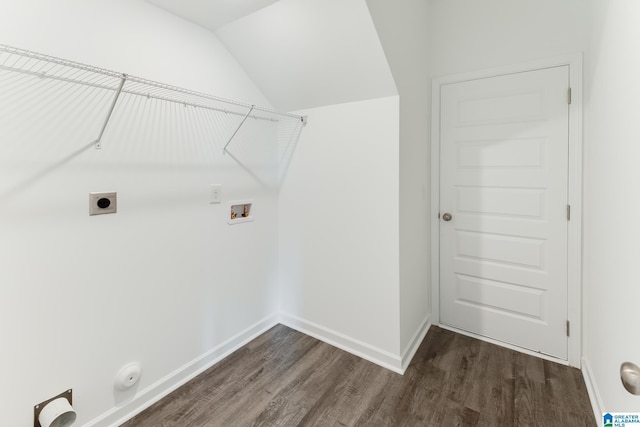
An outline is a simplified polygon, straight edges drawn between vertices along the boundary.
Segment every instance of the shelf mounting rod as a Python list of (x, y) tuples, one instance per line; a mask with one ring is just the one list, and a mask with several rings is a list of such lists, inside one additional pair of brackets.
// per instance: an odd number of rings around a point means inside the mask
[(112, 103), (108, 112), (107, 116), (99, 134), (96, 140), (94, 141), (96, 149), (102, 149), (101, 140), (115, 108), (116, 104), (123, 89), (125, 83), (127, 79), (127, 74), (122, 74), (121, 80)]
[(252, 112), (255, 106), (256, 105), (251, 105), (251, 107), (239, 124), (237, 128), (233, 133), (225, 145), (223, 149), (223, 154), (224, 154), (228, 153), (227, 148), (234, 138)]

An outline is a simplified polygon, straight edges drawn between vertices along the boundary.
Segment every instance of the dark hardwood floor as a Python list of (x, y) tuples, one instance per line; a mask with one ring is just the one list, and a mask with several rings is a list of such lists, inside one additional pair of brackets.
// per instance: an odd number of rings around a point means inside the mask
[(582, 376), (579, 370), (526, 355), (432, 326), (404, 376), (397, 374), (279, 324), (129, 421), (122, 427), (281, 426), (489, 426), (591, 427), (596, 425)]

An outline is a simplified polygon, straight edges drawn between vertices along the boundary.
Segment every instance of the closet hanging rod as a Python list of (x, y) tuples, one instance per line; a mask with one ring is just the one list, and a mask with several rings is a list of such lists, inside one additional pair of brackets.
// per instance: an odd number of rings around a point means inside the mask
[[(279, 111), (272, 109), (238, 101), (231, 100), (204, 93), (165, 84), (133, 76), (129, 76), (128, 80), (133, 83), (138, 83), (143, 85), (150, 86), (167, 91), (173, 91), (192, 96), (199, 97), (219, 102), (223, 102), (253, 110), (285, 117), (297, 119), (303, 121), (303, 117), (295, 114)], [(159, 99), (170, 100), (169, 98), (165, 98), (155, 95), (150, 95)], [(219, 111), (232, 113), (232, 111), (222, 109), (218, 109)], [(249, 118), (265, 118), (258, 116), (250, 115)], [(178, 100), (174, 102), (182, 103), (183, 102)], [(245, 112), (238, 113), (244, 116)], [(138, 95), (144, 95), (144, 94), (137, 92)], [(190, 105), (188, 101), (186, 105)], [(191, 105), (198, 106), (198, 105), (191, 104)]]
[[(264, 113), (263, 115), (255, 114), (248, 116), (255, 119), (274, 121), (278, 121), (277, 116), (297, 119), (306, 124), (306, 120), (301, 116), (284, 112), (280, 112), (270, 108), (257, 106), (242, 102), (219, 97), (133, 76), (127, 74), (126, 84), (120, 89), (121, 78), (125, 74), (52, 56), (42, 54), (6, 45), (0, 43), (0, 70), (10, 71), (77, 84), (139, 96), (205, 109), (242, 116), (246, 116), (246, 110), (240, 111), (231, 108), (236, 107)], [(221, 106), (207, 105), (207, 101), (229, 105), (229, 109)], [(104, 82), (105, 78), (112, 80)]]
[(65, 82), (69, 83), (80, 84), (96, 88), (110, 90), (116, 90), (118, 87), (108, 86), (110, 85), (87, 82), (76, 79), (60, 76), (50, 75), (45, 72), (40, 72), (29, 70), (25, 70), (18, 68), (4, 65), (0, 64), (0, 70), (8, 71), (35, 76), (35, 77), (51, 79)]

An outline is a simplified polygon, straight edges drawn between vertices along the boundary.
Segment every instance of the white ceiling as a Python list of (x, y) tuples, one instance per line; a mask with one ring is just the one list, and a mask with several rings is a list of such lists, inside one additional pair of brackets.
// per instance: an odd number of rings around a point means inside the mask
[(397, 89), (365, 0), (145, 0), (184, 18), (211, 28), (275, 108), (284, 112), (397, 95)]
[(146, 1), (181, 17), (213, 31), (220, 27), (279, 1), (277, 0), (146, 0)]

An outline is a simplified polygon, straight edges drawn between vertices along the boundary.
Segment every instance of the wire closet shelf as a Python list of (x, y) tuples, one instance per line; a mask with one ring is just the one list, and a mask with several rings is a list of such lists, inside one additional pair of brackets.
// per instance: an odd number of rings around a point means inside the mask
[(277, 122), (283, 119), (300, 121), (302, 126), (306, 125), (306, 117), (241, 102), (154, 81), (114, 71), (6, 45), (0, 43), (0, 70), (14, 72), (33, 76), (44, 79), (51, 79), (115, 92), (114, 97), (101, 130), (95, 142), (96, 148), (101, 148), (101, 140), (121, 93), (200, 108), (243, 117), (239, 125), (222, 150), (227, 153), (227, 148), (239, 130), (248, 118)]

